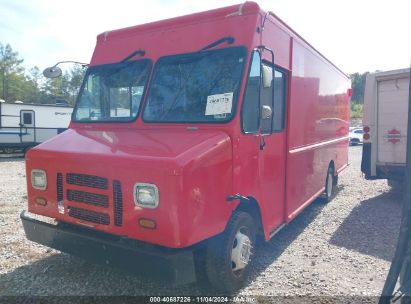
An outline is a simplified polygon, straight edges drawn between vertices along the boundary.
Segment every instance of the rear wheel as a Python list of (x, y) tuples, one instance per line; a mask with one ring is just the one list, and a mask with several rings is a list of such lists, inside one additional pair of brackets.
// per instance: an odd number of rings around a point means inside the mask
[(252, 250), (255, 246), (256, 238), (256, 229), (254, 221), (251, 215), (245, 212), (239, 211), (234, 211), (225, 231), (220, 235), (209, 241), (205, 250), (205, 270), (208, 281), (214, 288), (228, 292), (232, 292), (242, 287), (250, 271), (250, 263), (252, 254)]
[(360, 143), (359, 139), (355, 138), (353, 138), (350, 140), (350, 144), (353, 146), (355, 146), (359, 144)]
[(7, 147), (3, 148), (4, 153), (7, 154), (13, 154), (15, 151), (15, 149), (11, 147)]
[(328, 203), (335, 197), (337, 188), (338, 180), (338, 176), (336, 175), (334, 175), (334, 169), (332, 165), (330, 165), (327, 171), (325, 186), (325, 202)]

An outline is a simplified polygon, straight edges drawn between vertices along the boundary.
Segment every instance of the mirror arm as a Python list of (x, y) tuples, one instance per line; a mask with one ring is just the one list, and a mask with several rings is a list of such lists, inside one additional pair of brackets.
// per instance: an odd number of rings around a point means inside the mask
[(83, 65), (81, 66), (85, 67), (89, 65), (88, 63), (84, 63), (76, 61), (62, 61), (58, 62), (50, 68), (54, 68), (56, 67), (60, 64), (65, 63), (73, 63)]
[(87, 66), (88, 66), (88, 64), (75, 61), (62, 61), (58, 62), (54, 65), (45, 69), (43, 72), (44, 77), (49, 78), (56, 78), (61, 76), (62, 74), (62, 70), (58, 67), (56, 67), (60, 64), (65, 63), (71, 63), (80, 64), (83, 68)]

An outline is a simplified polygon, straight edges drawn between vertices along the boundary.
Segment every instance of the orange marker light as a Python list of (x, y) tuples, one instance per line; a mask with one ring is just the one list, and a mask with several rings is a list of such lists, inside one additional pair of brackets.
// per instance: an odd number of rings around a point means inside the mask
[(46, 199), (41, 197), (37, 197), (35, 200), (35, 203), (42, 206), (46, 206), (47, 205), (47, 201)]
[(140, 218), (138, 221), (139, 226), (140, 226), (147, 229), (156, 229), (156, 222), (154, 220), (145, 218)]

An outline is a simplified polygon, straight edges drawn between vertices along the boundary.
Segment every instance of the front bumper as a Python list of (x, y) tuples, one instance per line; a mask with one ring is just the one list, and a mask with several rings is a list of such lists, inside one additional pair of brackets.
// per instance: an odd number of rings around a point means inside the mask
[(195, 281), (194, 255), (192, 249), (176, 249), (153, 245), (124, 237), (120, 237), (65, 223), (60, 223), (56, 225), (49, 224), (29, 217), (25, 210), (20, 215), (27, 238), (32, 241), (84, 259), (97, 264), (104, 264), (117, 267), (152, 278), (157, 278), (179, 284), (187, 284)]

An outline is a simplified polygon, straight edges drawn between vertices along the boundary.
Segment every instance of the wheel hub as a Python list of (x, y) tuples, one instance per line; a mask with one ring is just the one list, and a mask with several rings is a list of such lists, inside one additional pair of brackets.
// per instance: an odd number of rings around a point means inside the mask
[(235, 271), (243, 269), (246, 267), (250, 259), (252, 246), (251, 247), (251, 242), (249, 237), (241, 232), (242, 231), (238, 231), (234, 239), (234, 240), (231, 257), (232, 263), (232, 271)]

